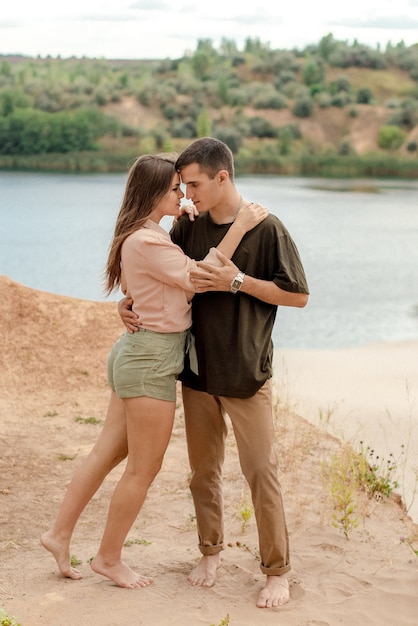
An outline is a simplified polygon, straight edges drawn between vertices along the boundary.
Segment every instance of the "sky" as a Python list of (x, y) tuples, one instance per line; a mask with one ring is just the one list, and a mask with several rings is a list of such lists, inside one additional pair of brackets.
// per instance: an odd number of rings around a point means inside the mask
[(395, 44), (403, 40), (408, 46), (418, 42), (418, 0), (292, 0), (286, 2), (231, 0), (179, 0), (175, 2), (162, 0), (3, 0), (0, 12), (0, 54), (19, 54), (31, 56), (91, 57), (110, 59), (175, 59), (195, 51), (199, 39), (210, 39), (216, 49), (224, 37), (235, 42), (241, 51), (247, 38), (257, 39), (275, 49), (303, 49), (308, 45), (317, 43), (330, 32), (335, 39), (351, 43), (355, 40), (374, 48), (379, 45), (384, 49), (388, 42)]

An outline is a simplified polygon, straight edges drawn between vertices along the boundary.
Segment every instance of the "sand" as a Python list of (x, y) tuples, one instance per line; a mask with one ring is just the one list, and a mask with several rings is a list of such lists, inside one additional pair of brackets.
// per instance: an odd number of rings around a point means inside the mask
[(276, 375), (285, 389), (293, 409), (310, 421), (345, 441), (349, 441), (357, 450), (362, 443), (375, 451), (374, 457), (379, 456), (382, 463), (395, 459), (396, 467), (394, 473), (399, 484), (399, 491), (410, 515), (418, 524), (418, 340), (402, 342), (372, 344), (343, 350), (277, 350), (275, 356)]
[[(332, 458), (343, 458), (344, 442), (337, 436), (339, 429), (346, 440), (364, 429), (363, 416), (369, 416), (384, 425), (391, 438), (386, 409), (400, 422), (407, 403), (402, 389), (404, 380), (408, 380), (415, 394), (416, 370), (414, 359), (416, 344), (398, 344), (330, 353), (278, 351), (275, 371), (277, 446), (280, 459), (280, 474), (290, 534), (292, 569), (290, 575), (291, 601), (278, 609), (257, 609), (255, 603), (264, 579), (259, 570), (257, 539), (253, 513), (245, 523), (243, 514), (251, 508), (248, 491), (240, 472), (234, 439), (230, 433), (224, 475), (226, 531), (226, 544), (216, 585), (209, 589), (190, 587), (186, 577), (199, 558), (193, 507), (188, 488), (188, 467), (182, 408), (179, 401), (172, 438), (161, 471), (130, 534), (123, 558), (134, 568), (155, 578), (149, 587), (139, 590), (123, 590), (90, 570), (88, 561), (95, 553), (103, 529), (109, 498), (124, 466), (115, 469), (83, 513), (73, 539), (72, 554), (79, 559), (84, 578), (77, 582), (59, 576), (53, 557), (40, 546), (39, 537), (52, 520), (75, 467), (95, 441), (103, 419), (108, 399), (104, 364), (108, 348), (123, 330), (114, 303), (95, 303), (39, 292), (0, 276), (0, 605), (23, 626), (115, 625), (182, 626), (265, 626), (283, 624), (290, 626), (394, 626), (417, 625), (418, 606), (418, 528), (396, 497), (373, 499), (360, 492), (355, 505), (356, 528), (350, 528), (347, 539), (334, 518), (329, 483), (321, 471)], [(373, 430), (364, 430), (364, 439), (372, 445)]]

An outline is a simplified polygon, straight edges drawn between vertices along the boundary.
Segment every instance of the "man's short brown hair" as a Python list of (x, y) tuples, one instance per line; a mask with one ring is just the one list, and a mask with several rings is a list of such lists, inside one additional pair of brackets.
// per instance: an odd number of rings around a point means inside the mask
[(193, 163), (197, 163), (202, 171), (204, 171), (212, 180), (220, 170), (227, 170), (231, 181), (234, 181), (234, 163), (232, 151), (225, 143), (217, 139), (209, 137), (205, 137), (196, 140), (182, 151), (176, 162), (176, 169), (180, 172), (185, 167)]

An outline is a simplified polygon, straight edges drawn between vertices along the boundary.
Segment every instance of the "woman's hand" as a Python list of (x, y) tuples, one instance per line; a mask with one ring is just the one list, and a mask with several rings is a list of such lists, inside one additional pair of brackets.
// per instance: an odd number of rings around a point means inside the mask
[(196, 218), (199, 214), (199, 213), (192, 201), (186, 201), (180, 205), (179, 214), (178, 218), (185, 214), (188, 214), (190, 222), (191, 221), (195, 221), (195, 216)]
[(269, 210), (257, 203), (252, 203), (244, 202), (243, 207), (239, 210), (234, 223), (243, 228), (244, 232), (247, 232), (256, 226), (264, 220), (269, 214)]

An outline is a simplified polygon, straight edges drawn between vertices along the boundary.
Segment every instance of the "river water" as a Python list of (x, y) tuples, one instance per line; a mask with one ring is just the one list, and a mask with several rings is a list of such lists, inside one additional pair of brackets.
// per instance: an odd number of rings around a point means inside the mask
[[(418, 182), (390, 181), (352, 181), (255, 176), (237, 178), (237, 186), (245, 198), (262, 203), (283, 221), (297, 244), (308, 278), (311, 295), (306, 309), (279, 309), (273, 337), (275, 345), (285, 348), (342, 348), (378, 341), (390, 341), (418, 338)], [(92, 300), (104, 300), (102, 289), (102, 273), (126, 178), (125, 174), (100, 174), (96, 175), (0, 172), (0, 273), (35, 289)], [(114, 294), (110, 299), (117, 300), (120, 294)], [(170, 221), (161, 224), (168, 229)]]

